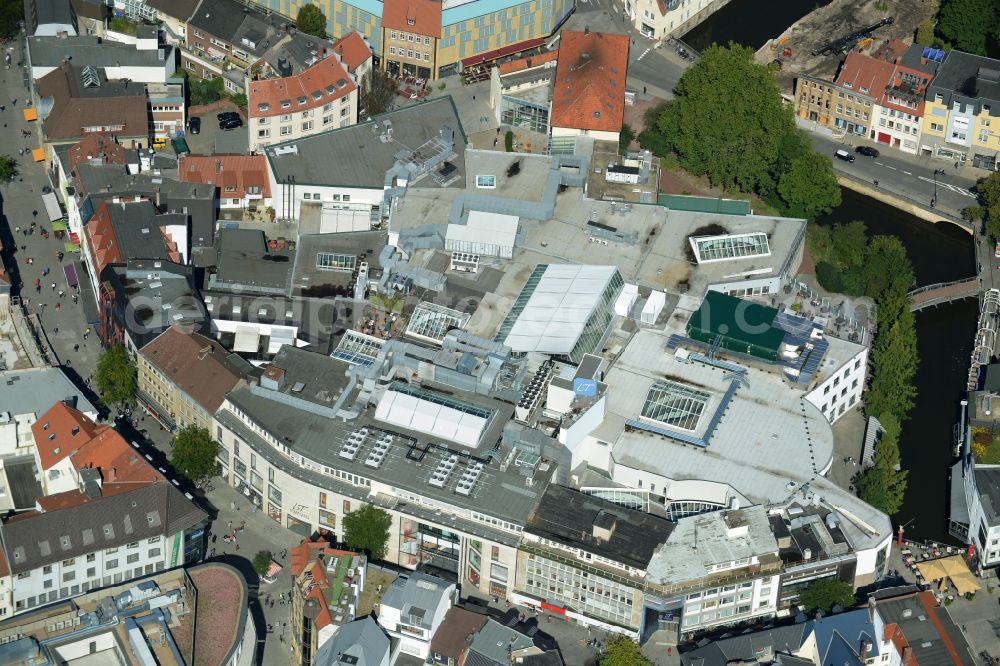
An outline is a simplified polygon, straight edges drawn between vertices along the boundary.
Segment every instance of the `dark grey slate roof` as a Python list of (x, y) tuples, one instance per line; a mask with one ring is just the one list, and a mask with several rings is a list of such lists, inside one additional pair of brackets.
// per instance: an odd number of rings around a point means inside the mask
[[(527, 532), (637, 568), (644, 569), (658, 546), (666, 541), (676, 524), (645, 512), (627, 509), (609, 501), (562, 486), (550, 485), (524, 530)], [(614, 529), (609, 540), (595, 538), (592, 531), (595, 526)]]
[(976, 104), (976, 114), (980, 112), (982, 104), (992, 105), (994, 115), (1000, 103), (1000, 61), (954, 50), (947, 54), (927, 92), (928, 99), (933, 99), (935, 93), (941, 93), (945, 103), (950, 106), (953, 98)]
[(165, 240), (160, 230), (161, 225), (186, 225), (187, 220), (186, 216), (177, 214), (157, 215), (153, 204), (118, 204), (108, 203), (108, 211), (112, 226), (125, 260), (138, 259), (156, 259), (169, 260), (169, 252)]
[(24, 0), (24, 12), (26, 19), (26, 29), (28, 35), (33, 35), (39, 25), (52, 24), (61, 24), (76, 25), (75, 16), (69, 0)]
[(201, 523), (208, 515), (168, 482), (162, 482), (141, 487), (135, 490), (90, 501), (71, 507), (19, 519), (0, 526), (0, 538), (12, 574), (29, 571), (44, 565), (82, 555), (103, 548), (117, 547), (154, 536), (170, 536)]
[(685, 666), (724, 666), (732, 661), (745, 660), (751, 662), (755, 661), (757, 650), (770, 648), (773, 653), (790, 653), (800, 648), (806, 636), (807, 623), (783, 627), (777, 627), (763, 631), (717, 641), (681, 655), (681, 663)]

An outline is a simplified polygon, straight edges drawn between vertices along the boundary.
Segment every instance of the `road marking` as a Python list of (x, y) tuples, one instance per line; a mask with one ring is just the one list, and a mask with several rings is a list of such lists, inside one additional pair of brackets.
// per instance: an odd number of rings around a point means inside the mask
[[(963, 188), (939, 181), (936, 182), (937, 186), (951, 191), (958, 194), (972, 198), (978, 198), (977, 195)], [(930, 183), (934, 183), (934, 180), (923, 176), (918, 176), (918, 179)]]
[(913, 174), (910, 172), (906, 171), (902, 171), (904, 174), (912, 176)]
[(650, 50), (650, 48), (648, 48), (645, 50), (638, 56), (637, 61), (641, 60), (644, 56), (648, 54)]
[(891, 166), (887, 164), (882, 164), (887, 168), (893, 170), (897, 170), (897, 168), (893, 166)]

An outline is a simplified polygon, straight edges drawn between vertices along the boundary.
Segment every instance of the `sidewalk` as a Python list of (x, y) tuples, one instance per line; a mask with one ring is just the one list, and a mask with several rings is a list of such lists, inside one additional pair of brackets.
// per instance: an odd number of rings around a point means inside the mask
[[(294, 664), (289, 641), (291, 605), (279, 603), (279, 595), (283, 594), (287, 600), (293, 581), (289, 566), (291, 556), (279, 557), (281, 551), (290, 549), (301, 541), (302, 537), (280, 526), (263, 511), (253, 511), (251, 502), (219, 478), (214, 478), (212, 488), (205, 497), (217, 510), (209, 532), (207, 551), (215, 550), (214, 560), (226, 562), (240, 570), (248, 581), (249, 601), (255, 620), (259, 643), (264, 642), (261, 664)], [(274, 560), (284, 567), (273, 584), (262, 583), (252, 569), (252, 559), (259, 550), (270, 550)], [(223, 537), (231, 528), (240, 530), (235, 544), (225, 544)], [(267, 624), (273, 625), (272, 633), (267, 633)], [(268, 601), (274, 602), (273, 608)]]

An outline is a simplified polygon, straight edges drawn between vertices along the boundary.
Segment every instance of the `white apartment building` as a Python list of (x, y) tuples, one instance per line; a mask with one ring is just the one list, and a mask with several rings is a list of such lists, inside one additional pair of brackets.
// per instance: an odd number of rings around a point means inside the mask
[(830, 423), (834, 423), (850, 410), (859, 406), (864, 389), (867, 369), (868, 346), (832, 337), (825, 337), (829, 346), (820, 367), (817, 371), (814, 388), (806, 394), (805, 399), (821, 410)]
[(399, 640), (401, 652), (426, 660), (430, 652), (430, 641), (442, 623), (448, 610), (456, 599), (456, 589), (454, 584), (435, 577), (419, 573), (397, 577), (380, 600), (378, 622), (392, 638)]
[(333, 53), (299, 73), (288, 77), (248, 81), (248, 120), (251, 150), (259, 151), (272, 144), (296, 140), (332, 129), (350, 126), (357, 122), (359, 88), (357, 79), (346, 70), (338, 53)]
[(726, 3), (719, 0), (623, 0), (624, 13), (632, 22), (635, 28), (644, 36), (651, 39), (662, 40), (668, 37), (679, 37), (693, 28)]
[(145, 485), (133, 490), (105, 497), (101, 496), (100, 471), (85, 475), (81, 470), (81, 489), (39, 500), (40, 514), (0, 525), (0, 544), (9, 570), (7, 592), (0, 600), (0, 616), (14, 614), (86, 592), (182, 565), (201, 558), (201, 543), (206, 514), (167, 482)]
[(767, 510), (761, 506), (746, 509), (715, 512), (680, 519), (667, 541), (658, 548), (650, 563), (647, 578), (647, 595), (650, 606), (674, 612), (681, 632), (689, 632), (714, 626), (742, 622), (758, 617), (772, 617), (777, 613), (782, 565), (778, 543), (769, 523)]

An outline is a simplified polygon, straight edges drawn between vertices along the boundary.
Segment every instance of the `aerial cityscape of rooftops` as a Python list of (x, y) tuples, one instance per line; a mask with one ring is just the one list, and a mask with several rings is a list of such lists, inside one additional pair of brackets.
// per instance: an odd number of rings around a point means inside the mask
[[(749, 0), (310, 0), (12, 0), (0, 4), (0, 618), (0, 665), (586, 666), (772, 664), (931, 666), (1000, 663), (995, 590), (1000, 583), (1000, 349), (1000, 5), (982, 0), (786, 2), (770, 16)], [(923, 335), (944, 329), (942, 313), (963, 331), (953, 350), (937, 350)], [(962, 249), (931, 258), (914, 233)]]

